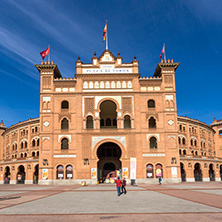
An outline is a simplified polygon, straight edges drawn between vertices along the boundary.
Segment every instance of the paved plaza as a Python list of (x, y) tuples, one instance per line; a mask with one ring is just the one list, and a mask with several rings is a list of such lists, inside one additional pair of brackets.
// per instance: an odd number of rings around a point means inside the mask
[(62, 186), (56, 185), (47, 186), (33, 185), (0, 185), (0, 221), (54, 221), (124, 221), (193, 221), (197, 220), (202, 221), (222, 221), (222, 182), (202, 182), (197, 183), (168, 184), (158, 185), (153, 185), (141, 184), (136, 187), (131, 186), (127, 186), (127, 195), (123, 194), (118, 198), (115, 185), (109, 185), (105, 184), (97, 185), (91, 185), (84, 187), (77, 185)]

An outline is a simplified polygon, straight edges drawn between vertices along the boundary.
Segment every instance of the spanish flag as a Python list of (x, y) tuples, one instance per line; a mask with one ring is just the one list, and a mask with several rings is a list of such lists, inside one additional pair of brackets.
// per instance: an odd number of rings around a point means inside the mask
[(103, 32), (103, 43), (106, 39), (107, 29), (107, 24), (106, 22)]

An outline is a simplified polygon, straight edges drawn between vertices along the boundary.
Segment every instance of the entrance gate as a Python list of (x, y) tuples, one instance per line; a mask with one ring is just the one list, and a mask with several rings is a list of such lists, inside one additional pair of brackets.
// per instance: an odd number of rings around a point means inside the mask
[(106, 142), (99, 146), (99, 147), (97, 151), (97, 155), (99, 159), (99, 160), (97, 164), (98, 174), (98, 181), (103, 182), (107, 179), (116, 177), (116, 171), (122, 172), (121, 171), (121, 163), (120, 159), (121, 155), (121, 151), (120, 147), (116, 144), (111, 142)]

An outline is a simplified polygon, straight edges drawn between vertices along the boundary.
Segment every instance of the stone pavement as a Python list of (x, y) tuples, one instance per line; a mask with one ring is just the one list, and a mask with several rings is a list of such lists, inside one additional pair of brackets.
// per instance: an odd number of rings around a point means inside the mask
[(137, 187), (127, 186), (127, 195), (123, 194), (118, 198), (115, 185), (92, 185), (84, 187), (77, 185), (62, 186), (56, 185), (45, 186), (35, 185), (0, 185), (0, 221), (33, 221), (31, 222), (50, 221), (94, 221), (156, 221), (160, 222), (165, 221), (193, 221), (197, 220), (201, 221), (222, 221), (222, 182), (200, 182), (196, 183), (187, 183), (175, 184), (153, 185), (141, 184)]

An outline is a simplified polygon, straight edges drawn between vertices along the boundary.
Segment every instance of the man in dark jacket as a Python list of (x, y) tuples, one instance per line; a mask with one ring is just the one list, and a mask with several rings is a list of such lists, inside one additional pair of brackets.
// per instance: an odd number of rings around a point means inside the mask
[(124, 191), (124, 194), (126, 194), (126, 190), (125, 185), (126, 187), (126, 181), (124, 176), (122, 184), (122, 194)]

